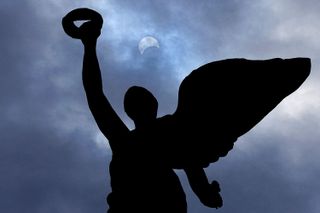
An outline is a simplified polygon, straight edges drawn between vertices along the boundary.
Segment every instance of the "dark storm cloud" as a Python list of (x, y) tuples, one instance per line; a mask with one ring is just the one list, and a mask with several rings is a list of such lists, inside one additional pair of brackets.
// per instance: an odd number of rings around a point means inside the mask
[(1, 165), (1, 206), (0, 208), (2, 212), (19, 212), (23, 211), (32, 212), (72, 212), (76, 210), (79, 212), (88, 212), (92, 211), (103, 212), (105, 208), (105, 190), (107, 183), (105, 179), (107, 173), (105, 160), (106, 156), (101, 154), (98, 150), (83, 141), (94, 143), (87, 134), (84, 134), (80, 131), (76, 131), (72, 134), (59, 136), (51, 129), (46, 126), (41, 127), (35, 126), (29, 128), (26, 125), (8, 124), (6, 128), (1, 130), (10, 132), (14, 129), (13, 133), (9, 135), (1, 135), (2, 146)]
[[(57, 14), (49, 18), (43, 15), (39, 6), (30, 4), (32, 1), (2, 2), (0, 7), (1, 13), (1, 56), (0, 101), (1, 117), (0, 126), (1, 132), (0, 179), (1, 183), (0, 190), (0, 212), (88, 212), (92, 211), (103, 212), (106, 208), (104, 200), (107, 186), (106, 178), (107, 174), (106, 165), (107, 155), (99, 150), (94, 144), (92, 130), (95, 126), (90, 126), (87, 116), (82, 116), (85, 103), (81, 96), (80, 74), (80, 63), (81, 59), (71, 54), (80, 51), (69, 46), (61, 44), (63, 40), (60, 20), (62, 15)], [(78, 74), (72, 71), (79, 70)]]
[[(319, 212), (318, 204), (320, 187), (316, 179), (320, 174), (318, 164), (319, 106), (317, 78), (319, 47), (317, 43), (318, 31), (313, 28), (318, 20), (317, 9), (320, 5), (315, 1), (210, 1), (176, 0), (164, 3), (160, 1), (79, 1), (72, 3), (57, 0), (35, 1), (4, 1), (0, 2), (1, 50), (0, 107), (1, 111), (0, 132), (1, 147), (0, 164), (0, 185), (1, 212), (104, 212), (106, 207), (105, 196), (110, 191), (107, 167), (110, 157), (107, 145), (97, 139), (98, 130), (87, 108), (81, 81), (82, 47), (80, 41), (73, 40), (64, 34), (61, 27), (61, 18), (69, 11), (77, 7), (91, 7), (101, 12), (105, 20), (103, 33), (100, 39), (98, 49), (106, 93), (119, 114), (129, 124), (122, 107), (123, 96), (127, 88), (133, 85), (145, 86), (155, 94), (160, 104), (160, 115), (173, 112), (175, 108), (179, 83), (191, 70), (209, 61), (230, 57), (249, 57), (253, 58), (307, 56), (314, 58), (313, 72), (302, 92), (287, 100), (246, 136), (241, 138), (229, 155), (207, 169), (210, 179), (218, 179), (221, 184), (225, 205), (219, 212)], [(148, 49), (145, 55), (140, 55), (137, 46), (140, 39), (148, 34), (154, 36), (160, 41), (160, 49)], [(192, 194), (188, 185), (184, 184), (188, 195), (190, 212), (211, 212), (216, 211), (202, 206)], [(301, 22), (297, 30), (295, 22)], [(185, 184), (185, 176), (180, 174)]]

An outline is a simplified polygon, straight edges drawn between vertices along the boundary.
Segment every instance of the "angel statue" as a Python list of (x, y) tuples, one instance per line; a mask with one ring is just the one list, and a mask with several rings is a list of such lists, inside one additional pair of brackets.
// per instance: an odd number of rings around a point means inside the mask
[[(174, 113), (157, 118), (158, 101), (146, 88), (135, 86), (129, 88), (124, 97), (124, 109), (128, 116), (134, 121), (135, 129), (129, 130), (115, 112), (104, 93), (99, 65), (96, 52), (97, 39), (100, 35), (103, 22), (101, 15), (95, 11), (87, 8), (79, 8), (68, 13), (62, 20), (62, 24), (65, 31), (69, 36), (81, 40), (84, 46), (83, 71), (83, 83), (89, 107), (99, 128), (108, 140), (112, 151), (112, 158), (109, 168), (112, 192), (108, 195), (107, 200), (109, 206), (108, 213), (138, 212), (143, 213), (187, 213), (186, 197), (178, 177), (173, 169), (180, 169), (184, 170), (192, 189), (203, 204), (212, 208), (220, 208), (223, 204), (218, 181), (209, 182), (204, 170), (210, 164), (227, 155), (239, 137), (245, 134), (257, 124), (285, 98), (299, 88), (309, 75), (311, 67), (310, 59), (306, 58), (251, 60), (237, 58), (211, 62), (191, 72), (182, 82), (179, 89), (177, 109)], [(79, 20), (88, 20), (78, 27), (73, 22)]]

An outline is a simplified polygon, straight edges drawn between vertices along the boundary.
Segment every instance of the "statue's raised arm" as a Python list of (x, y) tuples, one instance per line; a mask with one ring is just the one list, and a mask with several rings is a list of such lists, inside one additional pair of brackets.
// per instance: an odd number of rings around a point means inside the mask
[[(82, 73), (83, 79), (83, 83), (89, 107), (93, 115), (95, 120), (101, 131), (108, 139), (112, 150), (115, 151), (120, 144), (117, 144), (121, 139), (129, 130), (128, 129), (116, 113), (108, 100), (104, 94), (99, 63), (97, 57), (96, 49), (97, 41), (101, 31), (103, 20), (100, 14), (90, 9), (85, 8), (81, 8), (72, 11), (63, 18), (62, 22), (65, 32), (70, 36), (77, 39), (81, 39), (84, 46), (83, 71)], [(82, 24), (79, 28), (74, 25), (74, 22), (79, 20), (89, 20)]]

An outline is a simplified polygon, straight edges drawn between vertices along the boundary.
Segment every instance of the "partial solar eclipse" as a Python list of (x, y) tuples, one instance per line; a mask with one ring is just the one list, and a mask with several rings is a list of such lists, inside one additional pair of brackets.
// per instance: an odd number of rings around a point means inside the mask
[(141, 54), (142, 55), (145, 51), (145, 50), (149, 48), (154, 47), (160, 48), (160, 47), (159, 43), (157, 39), (151, 36), (147, 36), (143, 38), (142, 38), (139, 43), (138, 47)]

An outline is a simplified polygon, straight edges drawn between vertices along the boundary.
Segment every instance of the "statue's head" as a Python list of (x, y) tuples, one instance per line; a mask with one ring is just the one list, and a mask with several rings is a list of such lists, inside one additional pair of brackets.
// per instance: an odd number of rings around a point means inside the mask
[(124, 100), (124, 107), (125, 111), (129, 117), (133, 120), (136, 126), (137, 127), (145, 125), (156, 119), (157, 115), (158, 103), (156, 99), (151, 92), (144, 88), (143, 87), (133, 86), (128, 89), (125, 95)]

